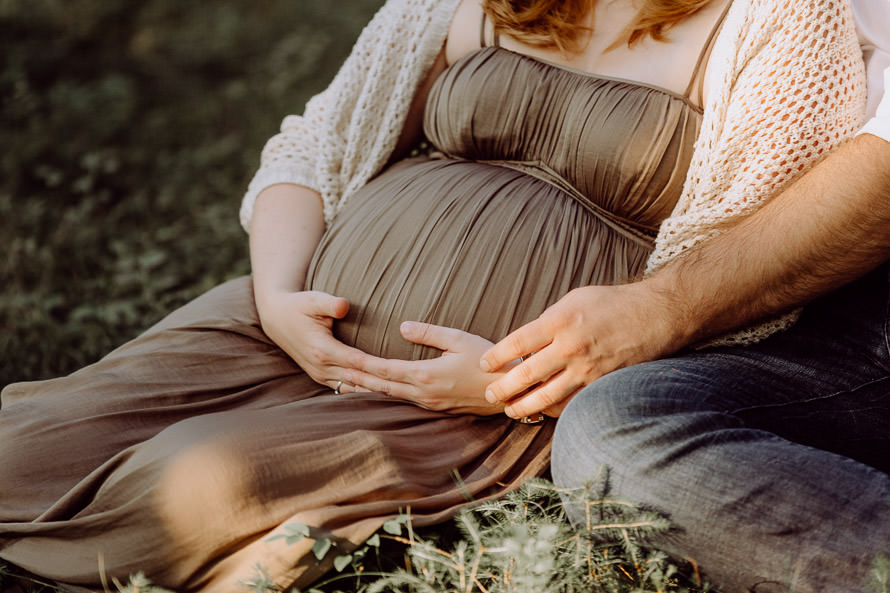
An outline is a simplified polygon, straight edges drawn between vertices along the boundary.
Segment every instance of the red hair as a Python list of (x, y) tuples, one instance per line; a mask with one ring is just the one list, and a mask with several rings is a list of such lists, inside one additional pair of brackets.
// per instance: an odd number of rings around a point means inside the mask
[[(527, 44), (539, 47), (555, 47), (564, 52), (571, 52), (580, 49), (582, 33), (591, 29), (581, 24), (593, 11), (596, 0), (483, 0), (483, 9), (494, 24), (495, 29)], [(645, 0), (635, 19), (617, 39), (615, 44), (627, 41), (629, 46), (646, 36), (663, 42), (665, 30), (693, 14), (712, 0)]]

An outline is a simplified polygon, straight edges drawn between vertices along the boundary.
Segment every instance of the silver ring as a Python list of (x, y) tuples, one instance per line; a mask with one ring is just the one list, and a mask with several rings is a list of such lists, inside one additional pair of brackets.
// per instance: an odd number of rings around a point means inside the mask
[(334, 395), (339, 395), (341, 394), (339, 390), (343, 383), (342, 379), (341, 381), (338, 381), (336, 386), (334, 389)]

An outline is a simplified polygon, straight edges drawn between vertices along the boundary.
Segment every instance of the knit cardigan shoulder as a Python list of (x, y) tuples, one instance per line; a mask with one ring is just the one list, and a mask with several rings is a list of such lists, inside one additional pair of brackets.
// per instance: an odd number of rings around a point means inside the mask
[[(783, 189), (793, 178), (861, 127), (865, 104), (864, 69), (848, 0), (734, 0), (713, 48), (707, 70), (708, 93), (701, 127), (681, 196), (672, 214), (662, 224), (646, 269), (648, 274), (750, 212)], [(316, 189), (322, 196), (326, 221), (330, 222), (358, 189), (382, 169), (394, 149), (416, 90), (444, 43), (458, 0), (388, 0), (365, 28), (348, 58), (328, 88), (308, 101), (303, 115), (285, 117), (279, 134), (272, 137), (263, 149), (260, 167), (249, 186), (241, 207), (241, 222), (247, 229), (258, 192), (275, 183), (293, 183)], [(728, 338), (730, 342), (752, 342), (792, 322), (787, 316)]]
[(276, 183), (294, 183), (317, 190), (323, 197), (325, 219), (329, 224), (349, 198), (383, 167), (394, 150), (416, 91), (443, 46), (453, 15), (460, 0), (388, 0), (363, 30), (349, 56), (329, 86), (322, 92), (309, 100), (302, 115), (288, 115), (283, 121), (280, 133), (272, 137), (263, 148), (260, 167), (250, 183), (241, 207), (241, 222), (247, 230), (256, 197), (264, 188)]

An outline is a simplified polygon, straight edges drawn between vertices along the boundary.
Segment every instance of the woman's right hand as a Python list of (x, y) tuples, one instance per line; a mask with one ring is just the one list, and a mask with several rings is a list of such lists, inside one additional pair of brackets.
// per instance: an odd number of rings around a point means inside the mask
[(325, 230), (322, 201), (318, 191), (294, 184), (276, 184), (266, 188), (257, 197), (250, 225), (250, 248), (254, 296), (261, 325), (267, 336), (287, 354), (316, 382), (343, 393), (356, 391), (353, 387), (342, 383), (349, 358), (360, 359), (364, 355), (361, 351), (347, 346), (335, 338), (331, 331), (334, 320), (344, 318), (350, 306), (346, 299), (316, 291), (303, 291), (306, 274), (314, 252)]
[(283, 350), (316, 382), (343, 393), (354, 392), (355, 388), (342, 382), (345, 369), (349, 368), (348, 358), (363, 355), (361, 351), (345, 345), (334, 337), (331, 330), (335, 319), (342, 319), (348, 313), (349, 305), (346, 299), (318, 291), (291, 291), (280, 289), (257, 298), (257, 306), (262, 326), (267, 335)]

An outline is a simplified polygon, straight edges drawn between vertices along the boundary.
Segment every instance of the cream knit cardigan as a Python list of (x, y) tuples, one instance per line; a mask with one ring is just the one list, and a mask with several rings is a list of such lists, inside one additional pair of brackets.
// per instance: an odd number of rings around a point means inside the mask
[[(726, 227), (726, 223), (748, 213), (781, 190), (794, 177), (858, 129), (865, 111), (865, 83), (863, 65), (848, 0), (734, 0), (712, 51), (707, 72), (708, 93), (702, 123), (681, 197), (670, 217), (661, 226), (647, 269), (648, 273)], [(323, 196), (325, 218), (329, 223), (354, 193), (383, 168), (395, 146), (414, 93), (444, 43), (458, 0), (388, 0), (361, 34), (352, 52), (328, 88), (308, 102), (303, 116), (286, 116), (279, 133), (271, 138), (263, 149), (260, 167), (249, 186), (241, 207), (241, 222), (247, 229), (257, 194), (272, 183), (295, 183), (315, 189)], [(726, 341), (751, 342), (791, 323), (786, 317), (729, 337)]]

